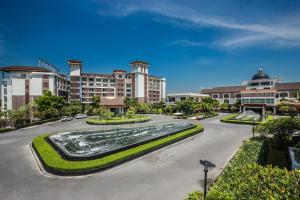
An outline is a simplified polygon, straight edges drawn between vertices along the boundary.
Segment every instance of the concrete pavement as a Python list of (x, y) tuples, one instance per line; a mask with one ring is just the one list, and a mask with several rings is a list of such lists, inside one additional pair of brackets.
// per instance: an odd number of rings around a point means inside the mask
[[(133, 200), (137, 199), (150, 200), (155, 200), (159, 199), (170, 200), (182, 199), (191, 191), (197, 189), (202, 189), (203, 177), (203, 169), (199, 164), (199, 159), (208, 159), (218, 166), (209, 173), (210, 181), (216, 177), (222, 170), (224, 166), (240, 146), (243, 140), (251, 136), (251, 127), (247, 126), (230, 124), (224, 124), (220, 122), (221, 116), (201, 121), (205, 128), (204, 132), (182, 141), (106, 171), (82, 177), (70, 178), (46, 177), (39, 172), (33, 158), (28, 146), (34, 137), (45, 132), (57, 132), (84, 129), (97, 129), (99, 126), (86, 125), (84, 120), (79, 120), (62, 123), (61, 122), (44, 125), (32, 128), (21, 129), (0, 135), (0, 200), (53, 200), (74, 200), (79, 199), (92, 200), (96, 199), (111, 200)], [(153, 121), (148, 123), (163, 123), (174, 120), (169, 117), (161, 116), (155, 116)], [(194, 123), (199, 123), (199, 121), (193, 120), (182, 120)], [(143, 124), (137, 124), (133, 126), (140, 126)]]

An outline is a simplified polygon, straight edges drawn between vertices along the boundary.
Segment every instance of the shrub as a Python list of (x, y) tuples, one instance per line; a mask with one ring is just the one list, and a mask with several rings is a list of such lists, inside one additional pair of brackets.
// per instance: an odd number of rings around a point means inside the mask
[(215, 183), (210, 189), (206, 200), (241, 200), (280, 199), (298, 199), (300, 195), (300, 170), (289, 171), (285, 169), (274, 168), (269, 165), (265, 167), (261, 165), (265, 163), (267, 152), (267, 145), (264, 140), (253, 139), (245, 143), (244, 143), (238, 152), (226, 167)]
[(286, 149), (289, 143), (290, 137), (295, 131), (300, 130), (300, 120), (296, 118), (284, 117), (281, 118), (279, 118), (272, 120), (268, 121), (265, 123), (260, 124), (256, 129), (256, 131), (262, 135), (262, 136), (273, 135), (273, 144), (274, 148), (279, 149)]
[(135, 109), (131, 108), (129, 108), (126, 113), (126, 117), (131, 118), (133, 118), (135, 114)]

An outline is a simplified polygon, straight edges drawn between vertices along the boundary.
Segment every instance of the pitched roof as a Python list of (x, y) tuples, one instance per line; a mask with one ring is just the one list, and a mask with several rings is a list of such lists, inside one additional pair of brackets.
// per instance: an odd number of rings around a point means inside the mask
[(11, 66), (1, 67), (0, 70), (5, 71), (22, 71), (37, 72), (51, 72), (51, 71), (45, 68), (36, 66), (26, 66), (15, 65)]
[(70, 59), (72, 60), (68, 60), (68, 62), (73, 63), (82, 63), (82, 61), (78, 60)]
[(101, 97), (101, 103), (99, 103), (103, 106), (125, 106), (124, 101), (124, 97)]
[(200, 92), (204, 94), (219, 93), (230, 93), (239, 92), (246, 89), (246, 86), (229, 86), (225, 87), (216, 87), (209, 89), (204, 89)]
[(289, 82), (287, 83), (276, 83), (275, 88), (278, 90), (296, 90), (300, 89), (300, 82)]

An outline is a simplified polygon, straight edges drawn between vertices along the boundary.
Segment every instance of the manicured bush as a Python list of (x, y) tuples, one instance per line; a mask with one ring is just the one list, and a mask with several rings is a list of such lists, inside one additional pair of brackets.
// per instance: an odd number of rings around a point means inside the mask
[(289, 171), (286, 169), (281, 169), (268, 165), (264, 167), (267, 155), (267, 145), (264, 140), (258, 140), (256, 139), (245, 142), (242, 146), (239, 151), (225, 168), (224, 170), (215, 183), (210, 189), (206, 200), (251, 200), (272, 199), (291, 199), (289, 200), (299, 199), (300, 193), (300, 170)]
[(159, 148), (175, 142), (203, 131), (204, 129), (202, 125), (198, 125), (193, 128), (168, 136), (164, 138), (160, 139), (126, 150), (122, 151), (100, 158), (92, 160), (82, 161), (72, 161), (64, 160), (56, 150), (45, 140), (50, 134), (44, 134), (37, 137), (33, 140), (33, 146), (40, 158), (42, 163), (46, 170), (55, 174), (68, 175), (84, 174), (105, 169), (110, 167), (124, 162), (142, 155)]
[(300, 120), (296, 118), (285, 117), (281, 117), (273, 120), (268, 121), (265, 123), (260, 124), (255, 130), (263, 136), (273, 135), (273, 147), (277, 149), (287, 149), (287, 146), (288, 148), (290, 142), (290, 138), (294, 132), (300, 130)]

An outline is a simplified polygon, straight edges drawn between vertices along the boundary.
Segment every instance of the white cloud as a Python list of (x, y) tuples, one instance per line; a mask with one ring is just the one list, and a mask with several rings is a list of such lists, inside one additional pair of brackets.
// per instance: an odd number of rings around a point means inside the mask
[[(180, 25), (187, 27), (187, 25), (200, 28), (207, 27), (213, 27), (228, 30), (230, 33), (225, 34), (219, 39), (213, 42), (213, 45), (216, 45), (227, 48), (234, 48), (253, 45), (267, 44), (271, 46), (284, 47), (300, 47), (300, 18), (299, 22), (295, 24), (295, 19), (290, 23), (285, 19), (280, 20), (282, 21), (276, 22), (270, 20), (269, 24), (264, 23), (264, 24), (257, 21), (250, 23), (241, 22), (243, 21), (237, 17), (234, 18), (226, 16), (211, 15), (205, 14), (192, 6), (190, 6), (185, 2), (167, 0), (155, 1), (142, 1), (134, 0), (130, 1), (126, 0), (120, 1), (107, 1), (100, 0), (102, 6), (98, 13), (105, 15), (111, 15), (117, 17), (122, 17), (134, 14), (138, 12), (146, 12), (155, 14), (167, 18)], [(190, 46), (201, 46), (199, 42), (186, 40), (180, 40), (182, 41), (177, 41), (179, 45)]]

